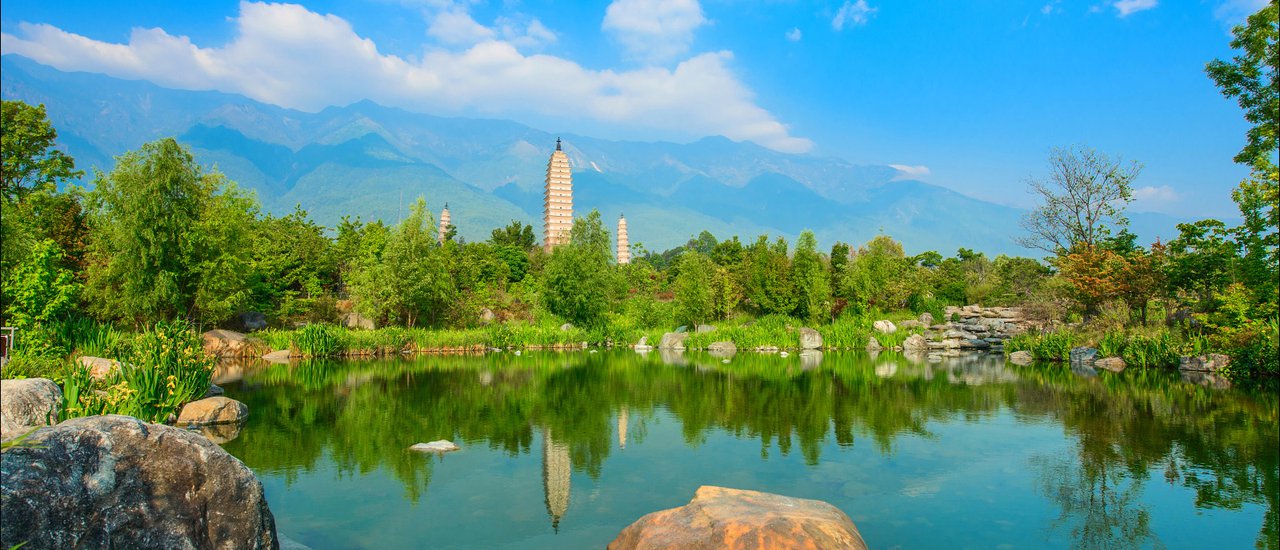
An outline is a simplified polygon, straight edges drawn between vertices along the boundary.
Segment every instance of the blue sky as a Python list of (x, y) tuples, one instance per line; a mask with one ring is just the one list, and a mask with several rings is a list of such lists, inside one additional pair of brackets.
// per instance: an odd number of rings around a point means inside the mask
[(1242, 146), (1247, 125), (1234, 101), (1223, 98), (1202, 71), (1207, 60), (1231, 56), (1229, 28), (1263, 5), (1264, 0), (1166, 0), (891, 2), (883, 0), (828, 1), (626, 0), (569, 3), (544, 1), (454, 2), (449, 0), (310, 2), (303, 5), (216, 1), (6, 1), (0, 19), (3, 54), (16, 53), (65, 70), (92, 71), (184, 89), (215, 89), (309, 111), (365, 99), (430, 114), (509, 118), (551, 131), (618, 139), (690, 141), (715, 133), (785, 151), (840, 157), (859, 164), (893, 164), (906, 176), (1003, 204), (1028, 207), (1025, 179), (1043, 174), (1049, 148), (1080, 143), (1145, 164), (1133, 209), (1194, 218), (1235, 214), (1229, 192), (1248, 172), (1229, 160)]

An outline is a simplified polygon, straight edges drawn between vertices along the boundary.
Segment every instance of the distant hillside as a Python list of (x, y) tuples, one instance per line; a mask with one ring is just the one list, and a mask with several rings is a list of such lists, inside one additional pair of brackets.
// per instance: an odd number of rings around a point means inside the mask
[[(857, 166), (836, 158), (786, 154), (716, 136), (687, 144), (623, 142), (541, 131), (511, 121), (436, 117), (362, 102), (312, 113), (279, 108), (231, 94), (175, 90), (88, 73), (65, 73), (9, 54), (0, 59), (0, 93), (4, 98), (44, 104), (65, 148), (83, 168), (110, 169), (113, 157), (159, 137), (174, 136), (192, 147), (201, 163), (214, 165), (245, 188), (255, 190), (267, 211), (283, 213), (300, 204), (319, 222), (333, 227), (343, 215), (396, 222), (411, 201), (423, 195), (435, 213), (447, 202), (461, 236), (472, 241), (485, 239), (493, 228), (517, 218), (540, 229), (542, 178), (556, 137), (562, 137), (575, 171), (575, 210), (599, 209), (611, 225), (620, 213), (628, 217), (631, 240), (656, 251), (678, 245), (705, 229), (723, 238), (736, 234), (749, 241), (762, 232), (794, 239), (804, 229), (814, 230), (824, 248), (836, 240), (859, 244), (882, 232), (902, 240), (910, 253), (932, 249), (950, 254), (962, 246), (994, 253), (1033, 254), (1013, 244), (1020, 212), (918, 181), (893, 181), (897, 172), (889, 166)], [(1134, 226), (1145, 240), (1172, 237), (1173, 220), (1162, 216), (1136, 215)]]

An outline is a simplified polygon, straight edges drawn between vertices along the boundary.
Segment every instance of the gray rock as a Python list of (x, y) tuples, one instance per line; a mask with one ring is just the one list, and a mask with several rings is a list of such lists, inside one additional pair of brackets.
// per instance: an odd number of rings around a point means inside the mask
[(213, 397), (222, 396), (225, 394), (225, 390), (220, 386), (216, 384), (211, 383), (210, 386), (202, 398), (206, 398)]
[(559, 328), (559, 330), (563, 332), (572, 330), (575, 326), (570, 323), (563, 323)]
[(885, 320), (878, 320), (873, 323), (873, 328), (878, 332), (885, 334), (890, 334), (897, 331), (897, 327), (891, 321)]
[(929, 349), (928, 341), (921, 334), (913, 334), (904, 340), (902, 347), (906, 351), (921, 351)]
[(1188, 356), (1184, 356), (1180, 358), (1179, 370), (1184, 371), (1211, 372), (1215, 373), (1230, 364), (1230, 356), (1222, 354), (1210, 354), (1208, 355), (1192, 357)]
[(874, 336), (870, 337), (866, 346), (866, 351), (879, 351), (885, 349), (881, 344)]
[(268, 325), (265, 315), (260, 312), (253, 311), (241, 313), (237, 316), (239, 323), (239, 327), (247, 331), (253, 331), (265, 329)]
[(1102, 369), (1116, 373), (1122, 372), (1126, 367), (1126, 363), (1120, 357), (1109, 357), (1105, 358), (1099, 359), (1093, 363), (1094, 368)]
[(1069, 359), (1072, 364), (1085, 365), (1085, 366), (1092, 365), (1098, 354), (1098, 350), (1090, 347), (1079, 346), (1071, 349), (1069, 353)]
[(975, 339), (977, 336), (967, 331), (952, 329), (943, 333), (943, 339), (959, 339), (968, 340)]
[(496, 317), (493, 311), (486, 307), (480, 310), (479, 315), (479, 321), (483, 324), (489, 324), (494, 322)]
[(126, 548), (135, 549), (214, 548), (267, 549), (277, 547), (274, 519), (263, 494), (262, 485), (244, 464), (204, 437), (179, 428), (143, 422), (130, 416), (108, 415), (72, 419), (53, 427), (39, 429), (22, 444), (6, 450), (0, 457), (0, 492), (3, 496), (4, 512), (0, 517), (0, 546), (8, 548), (26, 541), (28, 548)]
[(685, 350), (685, 341), (688, 337), (688, 333), (669, 332), (664, 334), (660, 342), (659, 349), (676, 350)]
[(1016, 351), (1008, 356), (1008, 362), (1018, 365), (1023, 366), (1029, 365), (1033, 363), (1034, 359), (1031, 353), (1027, 351)]
[(799, 344), (801, 349), (819, 349), (823, 346), (823, 341), (820, 333), (814, 329), (805, 327), (798, 330), (799, 336)]
[(376, 329), (376, 325), (373, 320), (353, 311), (343, 315), (340, 321), (341, 325), (347, 328), (370, 330)]
[(32, 378), (28, 379), (8, 379), (0, 380), (0, 440), (7, 441), (25, 434), (38, 427), (56, 424), (62, 398), (62, 390), (52, 381), (45, 378)]
[(919, 322), (926, 326), (930, 326), (934, 324), (935, 320), (931, 313), (926, 312), (921, 314), (918, 318)]
[(961, 347), (967, 349), (975, 349), (982, 350), (991, 348), (991, 344), (981, 339), (971, 339), (963, 341), (962, 340)]
[(425, 452), (442, 453), (456, 451), (460, 449), (457, 445), (447, 440), (438, 440), (427, 443), (418, 443), (411, 446), (409, 450), (421, 452)]
[(711, 344), (706, 348), (708, 352), (719, 357), (725, 357), (734, 355), (737, 350), (736, 345), (730, 341), (719, 341)]
[(640, 346), (648, 347), (648, 343), (647, 336), (642, 336), (639, 340), (636, 345), (636, 347), (642, 347)]

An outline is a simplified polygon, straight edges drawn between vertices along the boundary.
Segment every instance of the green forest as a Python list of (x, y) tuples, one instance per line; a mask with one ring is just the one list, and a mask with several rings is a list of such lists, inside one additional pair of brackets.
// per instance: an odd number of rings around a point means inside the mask
[[(636, 244), (631, 264), (614, 263), (610, 233), (596, 211), (574, 220), (570, 243), (547, 254), (538, 244), (532, 227), (517, 222), (495, 229), (485, 242), (463, 242), (450, 231), (440, 243), (429, 197), (420, 197), (397, 223), (346, 218), (336, 227), (320, 227), (301, 207), (284, 216), (263, 212), (257, 201), (172, 138), (155, 141), (119, 156), (110, 172), (86, 174), (62, 151), (42, 105), (3, 102), (2, 323), (19, 329), (16, 356), (4, 376), (49, 375), (62, 380), (70, 357), (82, 355), (137, 356), (135, 333), (174, 338), (173, 325), (203, 329), (243, 325), (246, 313), (257, 312), (270, 326), (263, 339), (297, 348), (301, 340), (319, 341), (318, 356), (353, 347), (402, 346), (418, 338), (449, 346), (513, 347), (584, 342), (594, 345), (624, 345), (683, 326), (715, 323), (736, 328), (745, 340), (755, 330), (786, 338), (796, 326), (825, 327), (829, 345), (859, 347), (876, 317), (908, 318), (926, 312), (940, 320), (947, 305), (1018, 306), (1079, 344), (1123, 346), (1130, 338), (1164, 339), (1176, 353), (1226, 352), (1235, 358), (1230, 375), (1240, 380), (1277, 375), (1280, 198), (1275, 156), (1280, 116), (1276, 77), (1275, 3), (1234, 30), (1236, 58), (1209, 62), (1205, 71), (1227, 97), (1237, 99), (1252, 127), (1236, 160), (1253, 172), (1231, 193), (1243, 221), (1236, 227), (1212, 218), (1179, 225), (1177, 239), (1143, 244), (1128, 230), (1124, 212), (1142, 164), (1075, 144), (1050, 151), (1044, 172), (1029, 184), (1040, 202), (1011, 233), (1043, 258), (991, 256), (965, 248), (906, 256), (902, 243), (882, 234), (865, 243), (819, 244), (809, 231), (790, 244), (785, 238), (698, 235), (676, 249), (657, 252)], [(384, 329), (347, 331), (337, 324), (352, 312)]]

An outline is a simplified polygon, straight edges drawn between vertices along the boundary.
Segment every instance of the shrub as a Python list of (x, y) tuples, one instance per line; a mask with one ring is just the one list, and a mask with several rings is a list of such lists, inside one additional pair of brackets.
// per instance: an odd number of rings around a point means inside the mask
[(1159, 367), (1168, 367), (1177, 365), (1179, 358), (1178, 347), (1171, 334), (1167, 331), (1162, 331), (1154, 336), (1138, 335), (1131, 336), (1125, 345), (1121, 356), (1127, 365), (1132, 366)]

